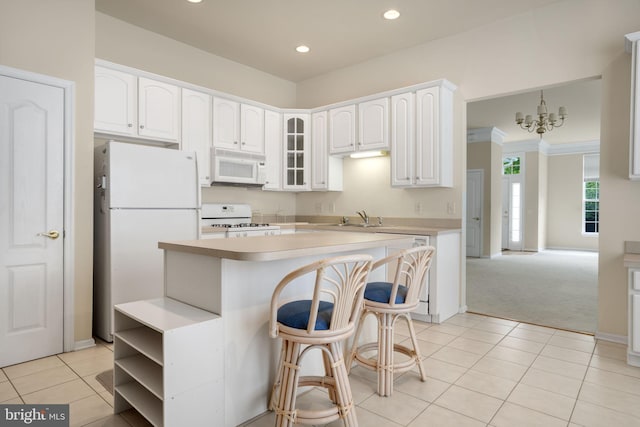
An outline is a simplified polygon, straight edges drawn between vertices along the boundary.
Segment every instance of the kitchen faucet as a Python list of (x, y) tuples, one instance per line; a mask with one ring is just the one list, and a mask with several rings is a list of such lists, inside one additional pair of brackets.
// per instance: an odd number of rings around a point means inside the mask
[(365, 224), (369, 224), (369, 217), (366, 213), (365, 210), (361, 210), (363, 211), (356, 211), (356, 212), (363, 220)]

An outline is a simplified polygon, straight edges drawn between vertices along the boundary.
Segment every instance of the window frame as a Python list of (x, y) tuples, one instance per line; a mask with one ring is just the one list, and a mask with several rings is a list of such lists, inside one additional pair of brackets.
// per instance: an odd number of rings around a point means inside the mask
[[(599, 235), (599, 226), (600, 212), (599, 207), (600, 183), (599, 179), (583, 179), (582, 194), (582, 235), (588, 235), (595, 236)], [(595, 190), (596, 198), (588, 198), (587, 196), (588, 190)], [(590, 211), (595, 214), (593, 220), (587, 220), (587, 215)], [(595, 224), (594, 231), (587, 231), (587, 224)], [(587, 203), (595, 203), (595, 209), (587, 209)], [(587, 188), (590, 183), (595, 183), (595, 188)]]

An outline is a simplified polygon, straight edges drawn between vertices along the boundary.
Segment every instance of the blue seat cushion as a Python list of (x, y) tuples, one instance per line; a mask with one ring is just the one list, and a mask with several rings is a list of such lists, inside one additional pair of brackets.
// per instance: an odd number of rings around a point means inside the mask
[[(371, 282), (365, 287), (364, 298), (370, 301), (382, 303), (389, 303), (391, 297), (392, 283), (386, 282)], [(405, 300), (408, 288), (404, 286), (399, 285), (395, 301), (396, 304), (401, 304), (405, 302)]]
[[(312, 300), (300, 300), (286, 303), (278, 309), (277, 316), (277, 321), (289, 327), (299, 329), (307, 329), (309, 321), (311, 304)], [(330, 326), (331, 318), (334, 305), (330, 302), (320, 300), (318, 312), (314, 330), (328, 330)]]

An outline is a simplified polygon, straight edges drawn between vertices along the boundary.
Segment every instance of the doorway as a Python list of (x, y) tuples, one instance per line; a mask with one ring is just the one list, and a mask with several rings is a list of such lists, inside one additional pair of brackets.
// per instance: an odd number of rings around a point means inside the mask
[[(550, 111), (556, 111), (562, 104), (572, 113), (569, 120), (563, 127), (544, 134), (543, 138), (520, 129), (516, 124), (514, 118), (516, 112), (535, 113), (541, 88), (532, 91), (469, 102), (467, 106), (467, 124), (470, 131), (489, 129), (501, 131), (504, 136), (499, 142), (504, 160), (503, 166), (521, 166), (520, 174), (504, 173), (500, 179), (498, 171), (492, 170), (498, 177), (494, 190), (497, 198), (502, 198), (504, 208), (496, 213), (495, 220), (484, 233), (495, 241), (495, 250), (486, 258), (468, 257), (466, 265), (468, 311), (489, 314), (486, 303), (491, 305), (491, 315), (560, 328), (575, 329), (593, 333), (595, 329), (597, 306), (597, 236), (586, 237), (580, 228), (585, 214), (582, 208), (582, 156), (594, 150), (593, 143), (599, 142), (601, 93), (599, 78), (543, 88)], [(578, 279), (575, 274), (564, 275), (564, 268), (588, 273)], [(584, 314), (591, 317), (580, 325), (570, 321)], [(531, 308), (539, 311), (535, 313), (523, 314)], [(545, 284), (550, 284), (549, 292), (545, 292)], [(494, 264), (496, 269), (483, 268)], [(516, 285), (523, 285), (521, 292)], [(465, 222), (471, 222), (468, 214)], [(485, 279), (488, 288), (481, 283)], [(499, 251), (500, 246), (508, 251)]]
[(0, 266), (2, 270), (0, 281), (0, 339), (4, 343), (0, 349), (0, 367), (63, 352), (73, 348), (73, 327), (72, 286), (68, 286), (71, 266), (71, 226), (68, 214), (71, 204), (65, 197), (70, 185), (69, 161), (71, 150), (71, 118), (70, 118), (73, 83), (49, 77), (0, 66), (0, 174), (0, 203), (7, 208), (0, 210)]
[(466, 214), (467, 218), (466, 227), (466, 253), (468, 257), (478, 257), (482, 256), (482, 231), (483, 223), (482, 218), (483, 214), (484, 176), (484, 170), (481, 169), (467, 170), (467, 193)]

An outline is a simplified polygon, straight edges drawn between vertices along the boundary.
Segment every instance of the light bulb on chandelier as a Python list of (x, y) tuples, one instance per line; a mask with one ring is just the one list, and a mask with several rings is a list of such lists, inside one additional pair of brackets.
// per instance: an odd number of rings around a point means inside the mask
[(532, 115), (523, 116), (521, 112), (516, 112), (516, 124), (520, 125), (521, 128), (530, 132), (536, 132), (542, 139), (542, 135), (546, 132), (562, 126), (567, 115), (567, 111), (564, 106), (560, 106), (557, 117), (555, 113), (548, 113), (546, 104), (543, 96), (543, 92), (541, 89), (540, 104), (537, 108), (537, 119), (534, 120)]

